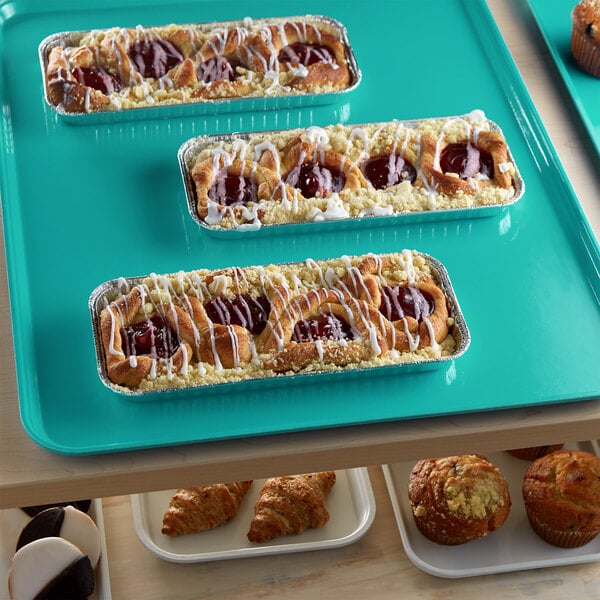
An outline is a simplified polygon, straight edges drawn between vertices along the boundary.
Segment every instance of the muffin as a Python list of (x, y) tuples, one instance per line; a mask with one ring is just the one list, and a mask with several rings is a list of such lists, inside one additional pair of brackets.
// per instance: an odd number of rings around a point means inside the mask
[(447, 545), (458, 545), (483, 537), (499, 528), (505, 521), (510, 511), (511, 503), (507, 482), (499, 469), (484, 456), (475, 454), (421, 460), (413, 468), (410, 474), (408, 484), (408, 494), (415, 523), (421, 533), (435, 543)]
[(565, 548), (575, 548), (589, 543), (600, 531), (600, 458), (590, 453), (572, 450), (559, 450), (536, 460), (528, 467), (523, 480), (523, 499), (529, 521), (534, 531), (548, 543)]
[(508, 453), (517, 458), (532, 461), (562, 448), (564, 444), (554, 444), (556, 445), (538, 446), (506, 450)]
[(572, 14), (571, 51), (574, 59), (581, 68), (590, 74), (596, 77), (600, 77), (600, 0), (583, 0), (574, 7)]

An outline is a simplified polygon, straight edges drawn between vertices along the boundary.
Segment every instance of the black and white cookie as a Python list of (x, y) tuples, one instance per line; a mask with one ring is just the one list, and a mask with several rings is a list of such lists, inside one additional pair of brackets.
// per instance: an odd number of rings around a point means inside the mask
[(70, 505), (86, 513), (89, 511), (91, 504), (91, 499), (82, 499), (84, 500), (79, 500), (55, 503), (51, 504), (27, 506), (25, 507), (21, 507), (21, 510), (28, 514), (31, 518), (44, 510), (54, 507), (62, 507)]
[(16, 552), (9, 572), (8, 583), (10, 598), (17, 600), (47, 600), (59, 598), (66, 600), (84, 600), (94, 592), (94, 571), (88, 557), (76, 546), (63, 538), (55, 537), (45, 537), (26, 544)]
[(73, 544), (83, 552), (89, 559), (93, 569), (97, 566), (101, 553), (101, 540), (99, 531), (95, 523), (88, 515), (72, 506), (55, 507), (44, 510), (31, 519), (21, 532), (16, 547), (17, 551), (37, 539), (49, 537), (59, 537), (65, 539)]

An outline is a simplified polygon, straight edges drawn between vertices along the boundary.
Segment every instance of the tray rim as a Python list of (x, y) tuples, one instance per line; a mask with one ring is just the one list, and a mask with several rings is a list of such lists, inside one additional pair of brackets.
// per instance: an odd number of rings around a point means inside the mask
[[(549, 550), (554, 549), (564, 555), (555, 559), (543, 559), (529, 560), (525, 562), (507, 563), (501, 566), (493, 567), (479, 567), (455, 569), (438, 567), (428, 561), (421, 553), (417, 552), (411, 543), (409, 529), (417, 536), (421, 535), (412, 521), (406, 523), (402, 511), (406, 506), (406, 499), (399, 500), (395, 485), (395, 478), (394, 469), (407, 468), (418, 461), (414, 460), (400, 463), (382, 465), (385, 482), (393, 509), (394, 515), (404, 549), (410, 561), (419, 569), (431, 575), (442, 578), (454, 579), (509, 572), (592, 562), (600, 560), (600, 549), (586, 554), (584, 553), (586, 546), (574, 549), (562, 549), (548, 545)], [(600, 445), (594, 440), (568, 445), (600, 456)], [(494, 456), (499, 455), (502, 451), (487, 454), (488, 458), (494, 462)], [(521, 461), (524, 467), (530, 461), (514, 458), (515, 461)], [(569, 554), (569, 550), (580, 552), (579, 554)], [(592, 544), (599, 541), (600, 537), (589, 543)], [(447, 546), (446, 548), (450, 553), (453, 547)], [(515, 496), (514, 488), (511, 495)]]
[[(566, 89), (573, 104), (576, 109), (580, 119), (583, 124), (598, 155), (600, 156), (600, 119), (597, 124), (592, 121), (588, 113), (587, 107), (582, 100), (576, 88), (575, 82), (571, 75), (577, 67), (568, 65), (561, 55), (556, 45), (554, 40), (544, 26), (543, 17), (540, 16), (543, 10), (540, 4), (540, 0), (526, 0), (528, 6), (532, 17), (544, 42), (547, 47), (557, 72), (559, 73), (562, 84)], [(568, 20), (566, 32), (569, 39), (571, 34), (570, 24)], [(567, 8), (565, 11), (570, 18), (572, 9)], [(598, 79), (599, 94), (600, 96), (600, 79)], [(595, 129), (599, 130), (597, 133)]]
[[(578, 251), (587, 252), (591, 261), (584, 263), (586, 267), (598, 267), (600, 254), (598, 242), (576, 197), (532, 101), (509, 54), (490, 13), (483, 0), (468, 2), (457, 0), (458, 4), (464, 8), (479, 25), (491, 23), (488, 52), (493, 52), (495, 46), (500, 46), (499, 77), (503, 76), (515, 86), (516, 92), (508, 98), (518, 105), (525, 100), (525, 114), (516, 114), (516, 124), (523, 128), (526, 140), (533, 143), (552, 168), (554, 181), (564, 191), (569, 218), (577, 220)], [(61, 454), (72, 455), (86, 455), (148, 448), (174, 444), (195, 443), (241, 436), (228, 433), (213, 437), (193, 436), (185, 439), (167, 440), (147, 440), (133, 439), (126, 442), (81, 442), (47, 435), (44, 422), (40, 420), (36, 383), (34, 379), (29, 377), (29, 368), (35, 365), (35, 356), (31, 350), (21, 345), (14, 347), (15, 352), (21, 421), (27, 434), (42, 447)], [(3, 205), (5, 243), (8, 264), (21, 266), (25, 263), (19, 253), (23, 250), (22, 241), (13, 234), (12, 228), (19, 225), (21, 218), (20, 207), (7, 204)], [(13, 307), (30, 305), (29, 291), (27, 285), (27, 273), (23, 270), (14, 269), (6, 275), (10, 281), (9, 298)], [(529, 403), (496, 408), (518, 408), (593, 399), (597, 398), (597, 391), (587, 389), (575, 394), (555, 394), (550, 397), (534, 398)], [(31, 331), (25, 315), (13, 309), (13, 338), (31, 339)], [(13, 154), (0, 161), (1, 177), (0, 185), (8, 180), (15, 182), (15, 162)], [(280, 433), (280, 430), (268, 429), (267, 431), (242, 433), (243, 437)], [(3, 134), (11, 135), (10, 121), (0, 119), (0, 129)], [(300, 423), (299, 427), (303, 430), (322, 426)], [(449, 413), (470, 413), (472, 409), (462, 408)], [(405, 420), (415, 418), (411, 415), (392, 418)], [(4, 86), (5, 78), (0, 76), (0, 91)], [(383, 416), (378, 422), (388, 421), (391, 417)], [(596, 288), (596, 273), (592, 282)], [(285, 431), (298, 431), (297, 427)], [(0, 28), (0, 40), (4, 33)], [(0, 61), (0, 72), (4, 68)], [(345, 425), (336, 423), (328, 426)], [(487, 407), (476, 411), (486, 411)]]
[[(270, 543), (235, 549), (191, 554), (178, 554), (161, 548), (154, 540), (145, 526), (146, 517), (144, 500), (147, 496), (158, 492), (151, 492), (131, 495), (131, 502), (134, 527), (141, 543), (151, 552), (163, 560), (178, 563), (196, 563), (289, 553), (338, 548), (354, 543), (366, 534), (373, 523), (376, 513), (376, 505), (370, 477), (366, 467), (336, 470), (337, 474), (344, 472), (354, 499), (358, 501), (359, 506), (357, 512), (357, 526), (350, 534), (343, 537), (324, 540), (317, 542), (306, 542), (294, 536), (290, 537), (279, 538)], [(257, 486), (264, 480), (258, 480), (254, 482)]]

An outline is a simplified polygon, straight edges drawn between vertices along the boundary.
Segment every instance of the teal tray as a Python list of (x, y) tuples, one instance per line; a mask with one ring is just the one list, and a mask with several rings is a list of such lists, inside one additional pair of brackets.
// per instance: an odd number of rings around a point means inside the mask
[[(368, 5), (338, 0), (327, 2), (326, 14), (345, 23), (363, 78), (351, 99), (329, 106), (77, 127), (61, 121), (45, 104), (37, 55), (38, 43), (55, 31), (242, 18), (251, 10), (247, 2), (132, 0), (128, 2), (63, 0), (0, 1), (0, 99), (2, 103), (0, 178), (20, 409), (24, 429), (39, 445), (61, 454), (89, 454), (421, 417), (582, 400), (600, 396), (600, 249), (485, 3), (479, 0), (432, 0), (427, 2), (372, 0)], [(147, 273), (323, 258), (344, 254), (394, 251), (410, 247), (436, 257), (447, 269), (472, 336), (469, 352), (442, 370), (402, 375), (339, 379), (328, 385), (313, 383), (142, 403), (128, 402), (104, 387), (97, 373), (92, 328), (87, 307), (90, 293), (102, 281)], [(189, 217), (176, 154), (184, 141), (198, 135), (462, 114), (480, 108), (503, 129), (527, 190), (521, 202), (489, 218), (363, 228), (267, 238), (224, 240), (204, 235)], [(251, 5), (252, 17), (321, 12), (323, 4), (314, 0), (279, 3), (258, 0)]]
[(577, 0), (528, 0), (531, 11), (566, 87), (599, 155), (600, 155), (600, 78), (594, 77), (586, 73), (579, 68), (572, 57), (570, 48), (571, 28), (571, 13)]

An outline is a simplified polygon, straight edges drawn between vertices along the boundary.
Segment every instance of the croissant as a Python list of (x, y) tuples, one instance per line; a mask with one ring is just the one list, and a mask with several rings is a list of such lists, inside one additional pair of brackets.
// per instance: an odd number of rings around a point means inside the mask
[(401, 363), (414, 358), (404, 353), (418, 352), (417, 360), (449, 355), (456, 343), (451, 300), (447, 295), (433, 265), (417, 252), (405, 251), (401, 253), (364, 255), (298, 263), (184, 272), (112, 281), (110, 290), (101, 285), (101, 295), (94, 300), (96, 340), (100, 366), (112, 383), (146, 391), (278, 376), (282, 373), (315, 372)]
[(170, 500), (168, 508), (164, 514), (161, 532), (165, 535), (175, 536), (213, 529), (232, 520), (237, 515), (243, 499), (251, 486), (252, 481), (240, 481), (242, 482), (224, 483), (198, 487), (183, 488), (178, 490)]
[(338, 38), (324, 30), (308, 23), (286, 22), (280, 25), (265, 26), (259, 33), (248, 40), (248, 47), (252, 55), (262, 61), (262, 71), (289, 73), (289, 77), (285, 79), (287, 85), (293, 88), (306, 91), (317, 86), (337, 89), (348, 86), (352, 80), (343, 43)]
[[(311, 23), (311, 16), (292, 22), (280, 19), (218, 23), (127, 28), (94, 29), (87, 32), (68, 32), (54, 36), (48, 47), (45, 76), (49, 99), (53, 105), (63, 107), (69, 112), (90, 112), (138, 107), (224, 100), (232, 98), (254, 98), (309, 93), (322, 94), (347, 88), (352, 81), (349, 59), (350, 49), (343, 40), (343, 31), (335, 24)], [(82, 49), (88, 54), (83, 65), (75, 54)], [(72, 73), (77, 66), (88, 69), (86, 76)]]
[(336, 480), (336, 475), (334, 471), (321, 472), (269, 478), (262, 487), (259, 498), (254, 507), (254, 514), (247, 536), (251, 542), (264, 543), (276, 538), (288, 535), (297, 535), (309, 528), (316, 528), (321, 527), (327, 523), (330, 517), (329, 513), (325, 505), (326, 500)]

